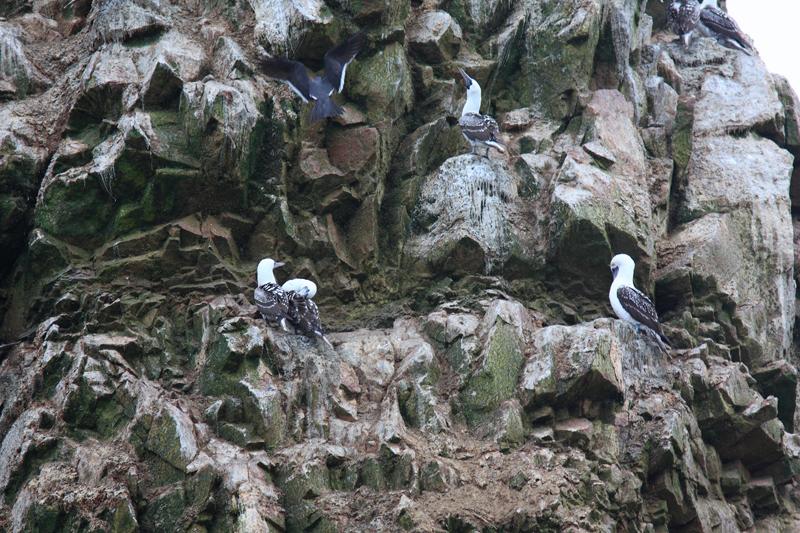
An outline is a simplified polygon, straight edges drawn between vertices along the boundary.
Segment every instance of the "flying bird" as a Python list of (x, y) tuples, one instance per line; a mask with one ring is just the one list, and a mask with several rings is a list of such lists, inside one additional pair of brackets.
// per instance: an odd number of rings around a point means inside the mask
[(613, 309), (619, 318), (634, 325), (640, 333), (643, 328), (651, 333), (662, 350), (667, 353), (671, 345), (663, 333), (658, 318), (657, 312), (653, 303), (646, 295), (634, 287), (633, 278), (635, 263), (631, 257), (622, 253), (613, 258), (610, 265), (613, 279), (609, 294), (610, 301)]
[(673, 0), (667, 10), (668, 22), (672, 31), (681, 37), (685, 47), (689, 46), (694, 32), (698, 31), (705, 36), (713, 38), (727, 47), (743, 51), (752, 56), (752, 45), (747, 37), (741, 30), (736, 22), (726, 13), (717, 7), (715, 0), (704, 0), (701, 4), (696, 0)]
[(285, 264), (281, 262), (276, 262), (270, 258), (264, 258), (257, 267), (257, 286), (254, 292), (254, 300), (261, 315), (267, 322), (279, 324), (284, 331), (288, 331), (287, 320), (290, 316), (290, 300), (286, 292), (276, 281), (273, 270)]
[(326, 118), (339, 116), (344, 112), (343, 108), (337, 105), (331, 98), (334, 92), (342, 93), (347, 68), (366, 43), (366, 34), (361, 30), (325, 53), (324, 58), (324, 67), (325, 71), (323, 76), (309, 76), (307, 69), (301, 62), (282, 58), (266, 58), (262, 60), (262, 69), (267, 76), (285, 81), (294, 92), (306, 103), (313, 100), (314, 104), (311, 115), (311, 121), (316, 122)]
[(458, 68), (467, 90), (467, 98), (458, 123), (464, 136), (472, 147), (471, 153), (475, 154), (478, 147), (483, 146), (487, 148), (484, 157), (488, 158), (490, 149), (494, 148), (505, 154), (505, 147), (498, 141), (499, 131), (498, 125), (494, 118), (480, 113), (481, 99), (481, 88), (477, 81), (470, 77), (463, 69)]

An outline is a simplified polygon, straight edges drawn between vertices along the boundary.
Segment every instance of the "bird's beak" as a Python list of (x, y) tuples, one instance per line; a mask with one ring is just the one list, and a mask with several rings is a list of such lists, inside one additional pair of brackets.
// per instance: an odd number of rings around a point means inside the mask
[(283, 262), (275, 262), (273, 266), (273, 268), (278, 268), (283, 266), (286, 264)]
[(458, 70), (462, 77), (466, 86), (469, 87), (469, 84), (470, 86), (472, 80), (462, 68), (458, 68)]

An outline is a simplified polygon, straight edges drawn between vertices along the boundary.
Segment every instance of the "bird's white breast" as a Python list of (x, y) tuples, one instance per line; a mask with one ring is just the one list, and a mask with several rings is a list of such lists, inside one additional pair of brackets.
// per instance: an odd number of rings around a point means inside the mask
[(609, 294), (610, 302), (615, 313), (621, 319), (635, 324), (639, 324), (623, 307), (617, 295), (617, 291), (623, 284), (615, 281), (612, 285)]

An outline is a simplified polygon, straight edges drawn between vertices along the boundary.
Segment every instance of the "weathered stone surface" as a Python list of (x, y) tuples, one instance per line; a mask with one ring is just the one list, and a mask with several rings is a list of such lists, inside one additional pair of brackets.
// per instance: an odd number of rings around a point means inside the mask
[(462, 32), (457, 22), (445, 11), (425, 11), (412, 24), (408, 34), (411, 53), (423, 62), (435, 64), (451, 59), (457, 55), (461, 44)]
[(734, 77), (724, 77), (719, 75), (709, 76), (704, 80), (695, 108), (694, 132), (699, 135), (716, 134), (743, 131), (755, 128), (773, 128), (783, 129), (783, 110), (774, 83), (764, 64), (757, 56), (737, 55), (734, 59)]
[[(164, 2), (159, 0), (0, 1), (0, 43), (0, 448), (0, 530), (19, 531), (440, 531), (796, 531), (799, 518), (800, 437), (792, 433), (797, 412), (794, 312), (797, 246), (792, 236), (791, 197), (799, 198), (793, 154), (800, 153), (796, 97), (787, 83), (768, 75), (760, 61), (701, 37), (687, 50), (664, 29), (664, 3), (624, 1), (351, 1), (281, 0)], [(368, 42), (349, 67), (343, 94), (333, 96), (348, 111), (339, 119), (309, 124), (308, 109), (285, 84), (264, 77), (256, 61), (264, 53), (297, 59), (319, 74), (325, 50), (362, 29)], [(277, 280), (303, 276), (319, 284), (317, 300), (330, 345), (264, 325), (252, 301), (255, 264), (266, 255), (287, 262)], [(636, 282), (654, 300), (674, 349), (664, 355), (646, 334), (608, 315), (609, 258), (623, 251), (637, 259)], [(467, 69), (483, 87), (483, 110), (498, 118), (508, 153), (474, 157), (456, 125), (465, 94), (456, 67)]]
[(531, 231), (515, 223), (529, 212), (520, 200), (518, 192), (519, 180), (501, 161), (485, 159), (475, 155), (462, 155), (446, 160), (436, 173), (425, 180), (413, 213), (414, 233), (407, 247), (407, 253), (420, 264), (416, 267), (424, 271), (489, 273), (498, 268), (514, 254), (522, 261), (535, 259)]
[(622, 370), (624, 352), (632, 350), (633, 346), (625, 346), (608, 320), (599, 320), (584, 326), (553, 326), (541, 329), (534, 334), (532, 353), (526, 363), (520, 384), (524, 405), (530, 409), (543, 405), (566, 405), (583, 400), (612, 401), (619, 399), (624, 389)]

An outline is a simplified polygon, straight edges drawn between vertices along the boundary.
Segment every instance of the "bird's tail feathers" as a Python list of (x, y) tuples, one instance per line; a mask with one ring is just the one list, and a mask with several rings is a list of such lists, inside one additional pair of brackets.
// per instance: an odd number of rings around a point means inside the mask
[(506, 153), (506, 147), (502, 144), (496, 141), (493, 141), (489, 140), (491, 141), (486, 141), (485, 145), (486, 144), (496, 149), (502, 153)]
[(335, 350), (335, 349), (331, 342), (326, 338), (324, 334), (318, 334), (317, 337), (324, 342), (327, 346), (333, 350)]
[(329, 98), (322, 98), (317, 100), (312, 110), (311, 117), (311, 121), (316, 122), (331, 117), (336, 117), (341, 115), (344, 113), (344, 109), (336, 104), (334, 101)]
[(653, 332), (655, 333), (654, 337), (659, 347), (665, 354), (669, 354), (672, 348), (672, 346), (668, 338), (661, 332)]
[(728, 38), (727, 41), (731, 46), (744, 52), (748, 55), (753, 55), (753, 50), (751, 46), (747, 41), (743, 39), (742, 42), (734, 38)]

